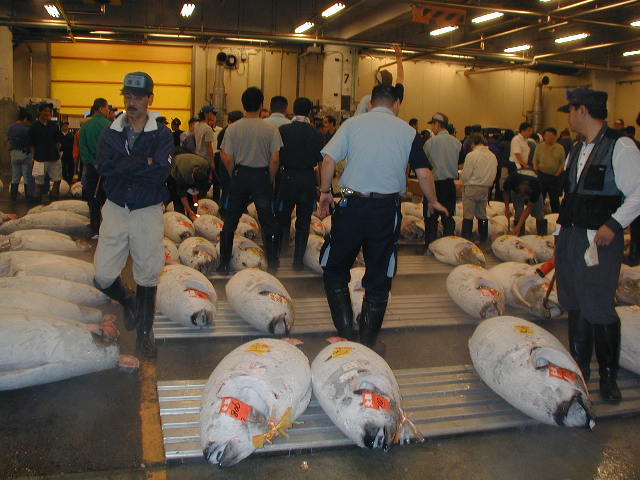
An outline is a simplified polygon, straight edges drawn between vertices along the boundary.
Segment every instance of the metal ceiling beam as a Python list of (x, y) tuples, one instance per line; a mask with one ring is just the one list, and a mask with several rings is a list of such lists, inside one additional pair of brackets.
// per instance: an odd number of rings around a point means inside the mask
[(375, 11), (365, 17), (361, 17), (353, 20), (347, 25), (339, 29), (329, 31), (332, 35), (339, 38), (350, 39), (365, 32), (384, 24), (395, 20), (411, 12), (409, 8), (406, 4), (392, 4), (379, 11)]
[(640, 37), (619, 41), (609, 42), (598, 44), (585, 46), (557, 52), (553, 52), (544, 54), (536, 55), (533, 58), (534, 61), (545, 58), (549, 58), (559, 56), (576, 53), (584, 52), (588, 51), (631, 43), (640, 41)]

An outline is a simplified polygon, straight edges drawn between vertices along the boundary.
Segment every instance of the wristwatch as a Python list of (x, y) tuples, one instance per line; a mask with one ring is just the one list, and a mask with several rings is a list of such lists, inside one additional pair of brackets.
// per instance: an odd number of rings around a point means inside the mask
[(330, 187), (329, 189), (325, 190), (323, 190), (319, 189), (319, 192), (325, 194), (329, 194), (331, 191)]

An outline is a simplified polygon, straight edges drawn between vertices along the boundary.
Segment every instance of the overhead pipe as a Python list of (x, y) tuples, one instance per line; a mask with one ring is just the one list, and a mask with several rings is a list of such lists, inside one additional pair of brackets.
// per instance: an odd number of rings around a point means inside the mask
[(64, 20), (66, 23), (67, 27), (67, 31), (72, 41), (72, 42), (76, 42), (72, 31), (72, 28), (70, 20), (60, 1), (61, 0), (55, 0), (55, 3), (58, 9), (62, 15)]
[(533, 130), (537, 133), (541, 132), (543, 124), (543, 111), (542, 90), (543, 86), (548, 85), (550, 80), (548, 76), (544, 75), (539, 78), (537, 82), (534, 90), (533, 113), (532, 117), (533, 121)]
[(536, 55), (533, 57), (533, 61), (536, 61), (540, 59), (547, 58), (564, 55), (568, 54), (577, 53), (588, 51), (615, 46), (636, 42), (640, 39), (635, 37), (634, 39), (610, 42), (580, 47), (562, 51)]

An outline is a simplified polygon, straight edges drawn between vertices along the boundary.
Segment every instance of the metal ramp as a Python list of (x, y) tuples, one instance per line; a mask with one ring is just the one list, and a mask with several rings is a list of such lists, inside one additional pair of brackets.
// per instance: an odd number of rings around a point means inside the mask
[[(413, 327), (438, 327), (456, 325), (477, 325), (478, 321), (461, 310), (446, 294), (414, 295), (391, 295), (382, 329)], [(157, 313), (154, 323), (154, 333), (156, 340), (195, 338), (250, 336), (262, 336), (270, 334), (256, 330), (235, 313), (228, 302), (218, 302), (218, 307), (213, 326), (202, 328), (186, 326), (173, 322), (163, 315)], [(335, 332), (326, 298), (316, 298), (296, 299), (294, 304), (295, 322), (292, 335), (325, 332)]]
[[(403, 398), (403, 407), (422, 434), (427, 438), (482, 432), (540, 424), (509, 405), (484, 384), (471, 365), (395, 370)], [(175, 460), (202, 457), (199, 434), (199, 412), (201, 396), (206, 380), (176, 380), (157, 383), (166, 460)], [(280, 437), (255, 453), (296, 452), (324, 448), (352, 445), (352, 441), (344, 436), (324, 413), (313, 397), (309, 407), (298, 420), (304, 422), (288, 431), (289, 438)], [(595, 416), (602, 418), (640, 412), (640, 377), (624, 370), (620, 371), (618, 383), (624, 400), (618, 405), (606, 404), (599, 399), (597, 369), (594, 364), (595, 377), (590, 381), (589, 387), (594, 403)]]
[[(398, 267), (396, 275), (438, 275), (447, 274), (455, 267), (440, 262), (430, 255), (400, 255), (398, 261)], [(293, 269), (291, 257), (285, 257), (280, 260), (280, 266), (275, 276), (280, 279), (291, 278), (320, 278), (322, 274), (306, 268), (300, 271)], [(490, 268), (500, 263), (500, 262), (493, 254), (485, 253), (487, 263), (486, 268)], [(227, 280), (231, 277), (217, 274), (207, 277), (214, 281)]]

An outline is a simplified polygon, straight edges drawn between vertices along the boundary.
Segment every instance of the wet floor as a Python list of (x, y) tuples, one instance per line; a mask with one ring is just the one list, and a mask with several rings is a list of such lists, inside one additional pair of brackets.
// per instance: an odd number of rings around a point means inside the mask
[[(396, 448), (387, 453), (363, 450), (352, 447), (286, 455), (254, 456), (223, 472), (199, 460), (165, 465), (158, 453), (157, 404), (149, 388), (157, 380), (205, 379), (222, 357), (248, 338), (214, 338), (198, 340), (174, 340), (160, 343), (157, 362), (146, 365), (138, 374), (128, 374), (115, 370), (89, 375), (47, 385), (10, 392), (0, 392), (0, 479), (75, 479), (125, 480), (149, 479), (182, 480), (222, 478), (323, 479), (361, 478), (452, 479), (640, 479), (640, 415), (599, 421), (594, 432), (543, 426), (427, 440), (424, 444)], [(386, 345), (386, 358), (393, 369), (452, 365), (470, 363), (466, 342), (474, 329), (470, 325), (436, 328), (419, 328), (383, 331), (380, 338)], [(444, 276), (425, 275), (397, 277), (391, 294), (444, 293)], [(294, 298), (319, 297), (323, 294), (320, 278), (282, 281)], [(325, 344), (325, 335), (299, 335), (304, 342), (302, 349), (312, 359)], [(122, 328), (121, 347), (122, 353), (134, 353), (134, 335)], [(12, 205), (0, 195), (0, 211), (22, 213), (26, 210), (23, 204)], [(560, 321), (547, 327), (566, 343), (566, 334)], [(216, 291), (224, 298), (224, 282), (215, 282)], [(413, 248), (403, 248), (402, 255), (415, 255)]]

